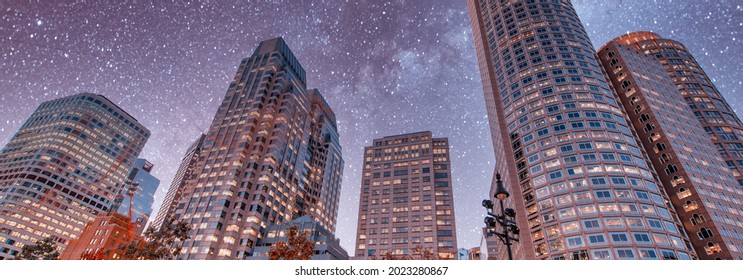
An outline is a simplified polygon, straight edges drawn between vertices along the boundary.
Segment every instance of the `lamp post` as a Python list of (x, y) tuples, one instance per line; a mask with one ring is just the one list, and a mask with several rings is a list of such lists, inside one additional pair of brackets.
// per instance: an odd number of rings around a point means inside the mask
[[(496, 175), (496, 190), (494, 197), (499, 200), (501, 213), (500, 215), (494, 214), (493, 209), (494, 203), (490, 200), (483, 200), (482, 204), (487, 210), (487, 217), (485, 217), (484, 221), (488, 230), (488, 236), (495, 235), (506, 245), (509, 260), (513, 260), (511, 248), (511, 241), (519, 242), (518, 235), (520, 231), (514, 219), (516, 214), (514, 209), (510, 208), (504, 208), (504, 200), (510, 196), (508, 192), (504, 187), (499, 172)], [(502, 226), (502, 232), (497, 232), (497, 225)], [(514, 237), (510, 236), (511, 233), (517, 236)]]

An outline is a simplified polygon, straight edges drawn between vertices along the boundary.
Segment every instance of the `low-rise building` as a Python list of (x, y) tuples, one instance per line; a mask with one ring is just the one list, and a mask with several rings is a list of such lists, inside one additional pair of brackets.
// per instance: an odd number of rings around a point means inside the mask
[(134, 230), (136, 226), (129, 217), (114, 212), (98, 216), (95, 220), (86, 225), (81, 234), (79, 239), (71, 240), (69, 244), (61, 254), (60, 259), (65, 260), (84, 260), (88, 259), (109, 260), (123, 259), (125, 253), (130, 244), (135, 243), (139, 245), (144, 243), (141, 236), (137, 235)]
[(341, 247), (340, 242), (330, 231), (323, 227), (309, 215), (306, 215), (288, 222), (280, 224), (275, 224), (267, 227), (263, 232), (264, 238), (260, 239), (253, 251), (252, 256), (248, 259), (260, 260), (264, 260), (268, 259), (268, 254), (272, 245), (280, 241), (284, 242), (288, 242), (288, 231), (291, 226), (296, 226), (300, 233), (307, 233), (307, 238), (314, 243), (314, 254), (311, 260), (348, 260), (349, 256), (346, 250)]

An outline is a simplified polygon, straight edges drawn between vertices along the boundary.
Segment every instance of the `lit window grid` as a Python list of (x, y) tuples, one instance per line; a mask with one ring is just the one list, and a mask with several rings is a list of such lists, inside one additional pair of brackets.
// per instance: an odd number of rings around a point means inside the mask
[[(615, 132), (607, 131), (603, 132), (604, 136), (608, 136), (613, 138), (610, 143), (619, 145), (628, 149), (632, 149), (635, 155), (642, 155), (638, 148), (638, 144), (632, 136), (631, 132), (626, 122), (623, 117), (623, 112), (616, 102), (613, 95), (604, 81), (603, 75), (597, 65), (597, 63), (593, 57), (594, 52), (577, 19), (574, 11), (572, 7), (564, 9), (568, 11), (568, 16), (576, 20), (574, 24), (569, 28), (574, 28), (580, 31), (572, 35), (555, 31), (545, 25), (533, 24), (535, 30), (544, 28), (546, 30), (537, 30), (543, 33), (535, 36), (547, 36), (543, 38), (557, 37), (577, 39), (585, 43), (572, 44), (568, 43), (561, 49), (557, 47), (560, 40), (550, 41), (554, 47), (550, 47), (546, 45), (541, 45), (542, 40), (533, 45), (523, 45), (523, 48), (529, 48), (522, 52), (513, 52), (509, 49), (502, 48), (501, 46), (508, 45), (516, 45), (511, 42), (517, 42), (520, 38), (519, 33), (527, 34), (524, 38), (534, 33), (528, 25), (523, 25), (515, 32), (513, 36), (491, 37), (490, 46), (493, 50), (491, 54), (493, 58), (494, 69), (496, 69), (497, 82), (500, 89), (507, 89), (500, 92), (500, 98), (496, 95), (496, 99), (500, 99), (503, 104), (502, 108), (506, 117), (506, 122), (509, 123), (509, 128), (512, 132), (518, 128), (526, 130), (528, 132), (535, 128), (529, 127), (524, 129), (528, 125), (541, 129), (547, 124), (542, 124), (539, 119), (530, 123), (526, 122), (518, 125), (514, 124), (516, 119), (521, 117), (521, 115), (512, 114), (517, 108), (520, 109), (530, 106), (546, 106), (542, 104), (537, 104), (543, 100), (538, 100), (545, 87), (552, 87), (551, 91), (548, 90), (544, 92), (556, 97), (554, 98), (549, 97), (543, 101), (558, 104), (561, 108), (566, 102), (561, 102), (556, 96), (562, 92), (567, 92), (576, 93), (572, 98), (577, 100), (576, 108), (580, 108), (579, 112), (584, 113), (590, 108), (596, 108), (597, 112), (606, 112), (612, 114), (614, 120), (599, 120), (601, 128), (607, 126), (620, 128), (620, 130)], [(531, 53), (538, 51), (546, 54), (551, 53), (548, 48), (559, 49), (552, 60), (550, 56), (550, 62), (544, 63), (545, 57), (535, 65), (529, 65), (535, 60), (531, 60)], [(651, 171), (641, 159), (639, 164), (622, 164), (632, 170), (636, 170), (641, 173), (636, 176), (641, 176), (652, 181)], [(510, 73), (498, 67), (502, 66), (514, 66), (513, 70), (519, 66), (514, 62), (525, 63), (523, 69), (527, 69), (514, 74), (511, 78), (507, 79), (504, 77)], [(483, 2), (479, 2), (482, 3), (481, 10), (489, 10), (490, 7), (493, 12), (503, 14), (503, 10), (512, 10), (508, 6), (513, 3), (506, 3), (505, 7), (496, 4), (489, 7)], [(567, 121), (551, 120), (550, 125), (552, 129), (559, 125), (565, 125), (565, 131), (569, 133), (572, 129)], [(487, 35), (493, 34), (496, 29), (503, 28), (502, 20), (500, 25), (497, 23), (498, 19), (494, 19), (489, 22), (497, 22), (489, 26), (493, 29), (486, 30)], [(550, 116), (543, 112), (544, 108), (531, 107), (529, 113), (538, 113), (537, 118), (548, 117)], [(574, 79), (566, 74), (571, 67), (566, 67), (565, 62), (576, 65), (575, 69), (581, 69), (570, 74), (583, 79)], [(519, 96), (511, 95), (511, 92), (525, 90), (527, 93), (521, 93)], [(536, 147), (530, 152), (525, 152), (525, 156), (529, 156), (537, 153)], [(575, 63), (578, 59), (581, 55), (585, 64)], [(689, 251), (684, 247), (680, 253), (684, 253), (688, 256)], [(563, 143), (577, 145), (578, 140)], [(550, 132), (542, 136), (551, 138)], [(544, 71), (547, 75), (539, 75), (540, 71)], [(526, 59), (525, 53), (529, 53), (530, 58)], [(550, 157), (556, 156), (558, 152), (555, 151)], [(482, 16), (485, 18), (491, 17), (493, 14)], [(517, 61), (523, 54), (525, 59)], [(602, 100), (589, 100), (597, 98), (598, 95)], [(569, 156), (570, 154), (561, 153), (561, 156)], [(526, 86), (520, 85), (522, 82), (526, 82)], [(670, 214), (674, 212), (663, 209)], [(578, 95), (578, 91), (586, 92)], [(534, 216), (542, 210), (533, 213)], [(554, 144), (549, 144), (553, 147), (558, 146)], [(535, 248), (541, 247), (538, 243)], [(657, 181), (652, 183), (657, 186)], [(589, 137), (581, 137), (587, 140)], [(579, 131), (578, 137), (582, 136)], [(558, 127), (561, 131), (562, 133), (562, 127)], [(519, 9), (514, 6), (514, 10)], [(487, 19), (485, 25), (488, 26)], [(667, 207), (660, 206), (662, 209)], [(613, 134), (606, 134), (608, 132)]]
[[(3, 150), (4, 160), (0, 160), (0, 193), (6, 194), (0, 197), (0, 209), (10, 218), (2, 222), (15, 226), (6, 228), (0, 235), (10, 235), (4, 238), (15, 241), (15, 247), (4, 244), (0, 257), (7, 258), (11, 256), (10, 252), (17, 253), (21, 245), (52, 236), (62, 250), (70, 239), (76, 237), (86, 222), (92, 220), (96, 213), (108, 208), (120, 185), (118, 184), (128, 168), (127, 163), (131, 163), (149, 136), (148, 131), (115, 105), (103, 97), (92, 94), (79, 94), (42, 103)], [(99, 151), (98, 144), (121, 147), (117, 159)], [(120, 139), (129, 141), (127, 146), (110, 142), (117, 133)], [(82, 122), (93, 119), (104, 125), (96, 126), (82, 126)], [(99, 188), (93, 184), (93, 179), (103, 180)], [(24, 174), (32, 174), (44, 182), (38, 181)], [(36, 157), (25, 156), (29, 153), (38, 153)], [(113, 164), (114, 160), (122, 160), (121, 164)], [(85, 138), (74, 133), (86, 134)], [(74, 191), (76, 196), (67, 196)], [(23, 218), (14, 221), (18, 216)], [(24, 231), (29, 234), (18, 234)]]
[[(314, 104), (316, 97), (322, 98), (317, 90), (306, 90), (303, 71), (293, 56), (281, 39), (271, 39), (267, 44), (279, 43), (284, 49), (279, 51), (264, 49), (260, 46), (252, 56), (243, 60), (206, 136), (205, 144), (194, 169), (194, 178), (189, 180), (173, 217), (187, 220), (195, 229), (195, 238), (184, 243), (184, 259), (223, 259), (248, 258), (252, 253), (252, 248), (261, 237), (260, 229), (272, 224), (291, 220), (308, 213), (324, 227), (334, 231), (337, 214), (337, 195), (340, 191), (342, 160), (334, 120), (324, 112), (332, 111), (323, 104)], [(319, 175), (323, 172), (331, 176), (324, 182)], [(234, 245), (224, 241), (233, 238), (239, 241)], [(329, 133), (331, 144), (322, 140)], [(229, 200), (229, 206), (215, 204)], [(324, 190), (315, 194), (318, 185)], [(283, 92), (287, 88), (293, 88), (292, 92)], [(279, 173), (282, 166), (289, 169)], [(271, 214), (264, 218), (264, 211)], [(314, 145), (311, 153), (310, 145)]]
[[(454, 218), (448, 141), (444, 138), (431, 138), (431, 132), (423, 132), (404, 135), (392, 136), (374, 140), (375, 146), (365, 147), (360, 207), (357, 231), (356, 256), (380, 259), (388, 252), (398, 256), (407, 255), (417, 258), (413, 250), (418, 247), (430, 250), (441, 259), (453, 259), (456, 254), (456, 234)], [(435, 178), (438, 174), (446, 174), (446, 178)], [(438, 183), (446, 183), (446, 187), (434, 186)], [(397, 228), (405, 231), (396, 232)]]

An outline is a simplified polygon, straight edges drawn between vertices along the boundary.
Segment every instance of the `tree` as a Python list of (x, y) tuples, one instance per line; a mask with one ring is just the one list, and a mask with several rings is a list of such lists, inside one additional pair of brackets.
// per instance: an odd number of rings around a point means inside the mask
[(436, 254), (429, 248), (423, 248), (420, 244), (413, 249), (413, 251), (414, 255), (419, 256), (420, 260), (437, 260), (438, 258)]
[(37, 241), (34, 245), (25, 245), (22, 250), (14, 259), (21, 260), (57, 260), (60, 254), (57, 251), (57, 247), (55, 243), (50, 236), (42, 240)]
[(105, 260), (106, 258), (106, 252), (103, 251), (105, 250), (95, 250), (97, 251), (89, 252), (81, 254), (80, 259), (83, 260)]
[(190, 225), (183, 221), (176, 222), (174, 219), (170, 219), (158, 229), (151, 227), (144, 232), (144, 240), (134, 240), (129, 246), (122, 259), (153, 260), (172, 260), (178, 257), (181, 253), (183, 241), (187, 240), (189, 236), (188, 232), (192, 229)]
[(310, 260), (314, 252), (314, 245), (312, 241), (307, 238), (307, 232), (300, 234), (298, 228), (293, 224), (289, 229), (287, 242), (279, 241), (271, 246), (269, 253), (269, 260), (278, 260), (282, 259), (287, 260)]
[(398, 256), (389, 251), (387, 251), (381, 256), (381, 260), (412, 260), (412, 257), (409, 255), (405, 254)]

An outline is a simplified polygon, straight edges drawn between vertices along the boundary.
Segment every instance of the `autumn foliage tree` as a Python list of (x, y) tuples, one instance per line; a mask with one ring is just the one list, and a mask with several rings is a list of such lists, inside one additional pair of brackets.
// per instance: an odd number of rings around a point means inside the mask
[(436, 260), (439, 258), (438, 257), (435, 252), (434, 252), (429, 248), (423, 248), (422, 246), (418, 245), (413, 250), (413, 254), (419, 257), (418, 258), (418, 259), (423, 260)]
[(105, 260), (106, 258), (106, 252), (103, 251), (105, 250), (97, 250), (90, 252), (82, 253), (80, 257), (81, 260)]
[(124, 255), (124, 259), (149, 260), (172, 260), (177, 258), (181, 253), (183, 241), (189, 238), (188, 233), (192, 226), (183, 221), (177, 221), (170, 219), (158, 229), (151, 227), (146, 230), (144, 234), (144, 240), (138, 242), (143, 242), (144, 244), (134, 242), (128, 246), (126, 253)]
[(38, 241), (33, 245), (27, 245), (23, 247), (21, 252), (14, 258), (17, 260), (57, 260), (60, 254), (57, 250), (55, 242), (50, 238), (46, 238)]
[(314, 245), (312, 241), (307, 238), (307, 233), (305, 232), (300, 234), (298, 228), (293, 225), (288, 229), (288, 237), (287, 242), (279, 241), (271, 246), (269, 253), (269, 260), (310, 260), (314, 252)]
[(402, 255), (396, 255), (389, 251), (388, 251), (381, 256), (381, 260), (412, 260), (412, 258), (411, 256), (406, 254)]

